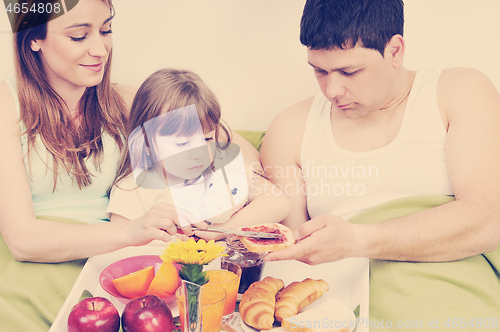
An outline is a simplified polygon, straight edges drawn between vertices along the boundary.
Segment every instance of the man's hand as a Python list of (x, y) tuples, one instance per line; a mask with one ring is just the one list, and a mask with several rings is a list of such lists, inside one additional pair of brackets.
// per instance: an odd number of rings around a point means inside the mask
[(357, 252), (361, 243), (358, 230), (362, 226), (350, 223), (337, 216), (324, 215), (313, 219), (301, 225), (294, 233), (297, 243), (289, 248), (270, 253), (265, 258), (266, 261), (288, 260), (295, 259), (311, 265), (316, 265), (322, 263), (335, 261), (349, 257), (358, 257)]

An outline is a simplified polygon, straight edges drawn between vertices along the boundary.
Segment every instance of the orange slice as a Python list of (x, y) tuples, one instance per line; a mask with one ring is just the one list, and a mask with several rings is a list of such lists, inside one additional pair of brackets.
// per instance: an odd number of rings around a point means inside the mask
[(162, 298), (172, 295), (178, 287), (179, 282), (179, 278), (177, 270), (173, 263), (163, 262), (158, 270), (147, 291), (147, 295), (156, 295)]
[(154, 278), (154, 266), (150, 266), (143, 269), (137, 271), (115, 279), (111, 281), (115, 287), (120, 294), (125, 297), (131, 299), (136, 299), (145, 295), (146, 295), (149, 286)]

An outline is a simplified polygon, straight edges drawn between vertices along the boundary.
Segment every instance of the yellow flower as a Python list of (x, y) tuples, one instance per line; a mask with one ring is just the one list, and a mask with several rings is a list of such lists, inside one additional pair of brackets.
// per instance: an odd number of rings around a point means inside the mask
[(206, 265), (218, 257), (227, 255), (222, 253), (224, 249), (224, 246), (217, 244), (212, 239), (207, 243), (205, 240), (201, 239), (196, 242), (191, 238), (186, 241), (180, 241), (170, 242), (163, 253), (160, 257), (163, 261), (167, 262), (185, 264), (193, 264)]
[(223, 245), (217, 244), (212, 239), (207, 243), (205, 240), (201, 239), (196, 242), (191, 238), (186, 241), (180, 241), (170, 242), (163, 253), (160, 257), (164, 262), (177, 263), (182, 265), (179, 275), (183, 280), (190, 281), (199, 285), (202, 285), (208, 282), (208, 277), (204, 271), (203, 273), (203, 266), (209, 263), (218, 257), (227, 255), (223, 253), (224, 247)]

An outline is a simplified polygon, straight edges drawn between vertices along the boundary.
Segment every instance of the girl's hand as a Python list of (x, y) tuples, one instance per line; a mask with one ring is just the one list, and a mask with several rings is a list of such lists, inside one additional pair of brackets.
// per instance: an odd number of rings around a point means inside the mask
[[(205, 221), (201, 221), (187, 210), (177, 207), (175, 209), (177, 213), (179, 220), (175, 223), (180, 227), (180, 232), (178, 228), (178, 233), (181, 233), (187, 236), (187, 237), (195, 235), (194, 230), (198, 229), (205, 229), (209, 226)], [(196, 227), (193, 230), (192, 226)]]

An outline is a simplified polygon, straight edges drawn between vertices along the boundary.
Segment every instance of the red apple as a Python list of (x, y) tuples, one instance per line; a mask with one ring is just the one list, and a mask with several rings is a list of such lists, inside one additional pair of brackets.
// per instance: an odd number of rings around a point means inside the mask
[(102, 297), (91, 297), (82, 300), (73, 307), (68, 318), (68, 332), (118, 332), (120, 327), (120, 318), (119, 313), (115, 306), (107, 299)]
[(173, 318), (170, 310), (163, 300), (161, 300), (157, 295), (146, 295), (146, 296), (139, 298), (128, 303), (125, 308), (122, 315), (122, 327), (124, 332), (155, 332), (153, 331), (170, 332), (173, 330)]

